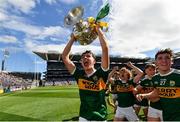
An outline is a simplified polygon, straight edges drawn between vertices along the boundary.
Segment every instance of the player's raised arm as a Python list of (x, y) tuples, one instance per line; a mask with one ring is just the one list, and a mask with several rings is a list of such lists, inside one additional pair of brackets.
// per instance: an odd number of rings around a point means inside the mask
[(101, 46), (102, 50), (101, 62), (101, 66), (104, 70), (108, 70), (109, 68), (109, 61), (110, 63), (109, 54), (109, 48), (107, 42), (107, 40), (101, 29), (100, 30), (99, 26), (96, 26), (96, 31), (98, 34)]
[(73, 34), (71, 34), (71, 38), (64, 49), (62, 54), (62, 58), (65, 65), (69, 72), (72, 73), (73, 72), (75, 68), (75, 64), (71, 61), (69, 57), (71, 48), (75, 40), (75, 38)]
[(111, 84), (114, 80), (113, 76), (116, 72), (117, 74), (118, 66), (114, 66), (116, 67), (113, 67), (112, 71), (111, 71), (108, 76), (108, 80)]
[(133, 78), (135, 79), (133, 79), (135, 83), (139, 82), (143, 75), (144, 75), (143, 71), (134, 65), (130, 62), (129, 61), (126, 65), (134, 70), (135, 70), (135, 71), (137, 75)]

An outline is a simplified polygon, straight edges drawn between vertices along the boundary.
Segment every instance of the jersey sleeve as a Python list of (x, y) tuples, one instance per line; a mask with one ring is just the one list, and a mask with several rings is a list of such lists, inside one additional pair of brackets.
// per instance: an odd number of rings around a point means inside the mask
[(143, 87), (145, 86), (144, 82), (145, 84), (144, 80), (144, 79), (140, 81), (139, 85)]
[(100, 67), (98, 70), (100, 75), (100, 77), (102, 77), (105, 83), (108, 81), (108, 75), (110, 71), (108, 70), (104, 70)]
[(130, 84), (134, 87), (137, 85), (132, 78), (131, 80), (130, 78), (129, 83)]
[(74, 74), (72, 74), (76, 81), (77, 83), (80, 76), (82, 73), (82, 71), (77, 67), (76, 67), (73, 73)]

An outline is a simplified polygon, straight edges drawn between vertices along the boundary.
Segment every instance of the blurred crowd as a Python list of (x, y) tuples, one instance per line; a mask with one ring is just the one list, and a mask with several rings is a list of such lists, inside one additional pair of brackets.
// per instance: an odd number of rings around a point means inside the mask
[(32, 80), (28, 79), (24, 79), (20, 77), (16, 76), (13, 75), (8, 73), (9, 72), (0, 72), (0, 82), (1, 90), (2, 88), (5, 94), (7, 92), (19, 90), (30, 89), (32, 84)]

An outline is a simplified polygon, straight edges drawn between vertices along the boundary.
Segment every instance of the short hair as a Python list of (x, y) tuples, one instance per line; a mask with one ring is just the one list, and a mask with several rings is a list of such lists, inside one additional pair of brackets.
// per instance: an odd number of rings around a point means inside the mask
[(95, 60), (96, 58), (94, 54), (91, 50), (87, 50), (81, 54), (81, 59), (85, 54), (90, 53)]
[(153, 64), (149, 63), (151, 64), (146, 64), (145, 69), (145, 70), (150, 67), (156, 69), (156, 68), (155, 64)]
[(158, 55), (161, 54), (165, 54), (166, 53), (170, 55), (170, 57), (173, 57), (173, 51), (169, 48), (165, 48), (167, 49), (162, 49), (157, 52), (155, 56), (155, 59), (157, 59)]

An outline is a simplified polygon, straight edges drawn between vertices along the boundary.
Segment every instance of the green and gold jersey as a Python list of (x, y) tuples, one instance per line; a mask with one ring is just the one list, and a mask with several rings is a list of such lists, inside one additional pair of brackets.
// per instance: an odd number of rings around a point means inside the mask
[[(140, 86), (142, 86), (143, 87), (141, 91), (139, 92), (143, 94), (144, 93), (148, 93), (152, 91), (154, 90), (152, 89), (154, 89), (152, 80), (148, 79), (149, 78), (145, 78), (140, 82)], [(162, 108), (160, 102), (160, 101), (156, 102), (150, 102), (150, 106), (153, 108), (160, 110), (162, 110)], [(145, 101), (143, 101), (145, 105), (145, 102), (148, 102), (147, 99), (143, 99)]]
[(169, 73), (164, 75), (158, 74), (154, 76), (152, 80), (155, 87), (158, 89), (163, 112), (163, 120), (168, 121), (180, 121), (180, 71), (175, 69), (172, 69)]
[(103, 121), (101, 120), (106, 120), (107, 114), (107, 109), (105, 99), (105, 94), (106, 84), (108, 76), (108, 71), (105, 71), (101, 68), (97, 69), (92, 75), (88, 77), (85, 72), (84, 70), (79, 70), (81, 69), (76, 68), (74, 73), (73, 75), (75, 78), (77, 82), (79, 88), (80, 102), (81, 100), (80, 110), (80, 114), (79, 112), (80, 117), (82, 117), (88, 120), (98, 120)]
[(134, 85), (133, 80), (129, 80), (128, 82), (124, 82), (120, 80), (115, 81), (118, 83), (116, 87), (117, 91), (118, 101), (118, 106), (121, 107), (129, 107), (134, 105), (135, 99), (134, 95), (133, 95), (132, 91), (134, 87)]
[(115, 80), (114, 78), (114, 81), (110, 84), (111, 90), (112, 95), (113, 94), (117, 94), (117, 89), (118, 81), (120, 80)]

